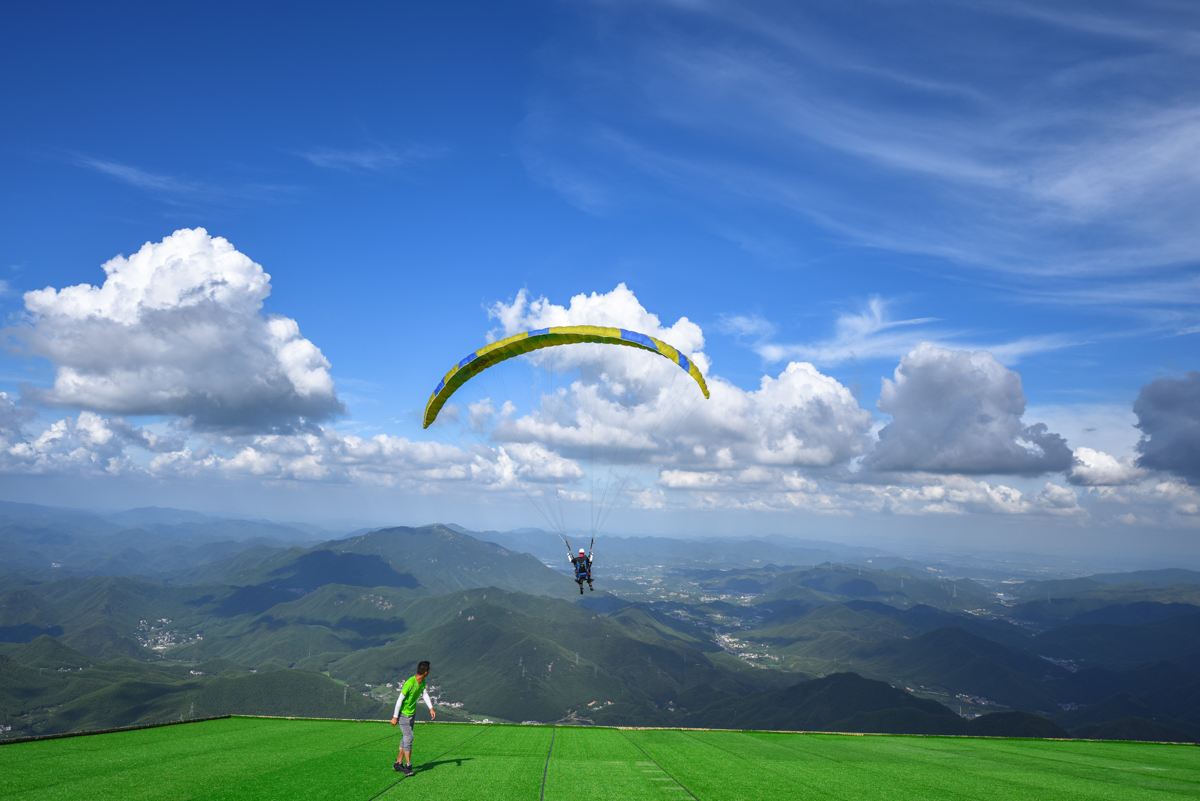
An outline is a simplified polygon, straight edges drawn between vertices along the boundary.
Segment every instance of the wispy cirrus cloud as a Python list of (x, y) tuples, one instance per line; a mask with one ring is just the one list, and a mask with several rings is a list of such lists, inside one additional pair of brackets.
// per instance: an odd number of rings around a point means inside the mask
[(218, 204), (238, 202), (273, 202), (293, 197), (299, 188), (289, 184), (235, 180), (225, 183), (197, 180), (181, 175), (154, 171), (132, 164), (85, 154), (74, 154), (70, 160), (76, 165), (145, 192), (165, 202), (173, 204)]
[(873, 295), (858, 309), (841, 313), (835, 319), (833, 336), (805, 342), (782, 342), (773, 338), (777, 327), (758, 316), (728, 316), (721, 321), (728, 332), (754, 339), (753, 349), (767, 362), (801, 360), (824, 366), (831, 366), (853, 361), (886, 360), (897, 359), (924, 343), (933, 343), (968, 351), (986, 351), (1002, 364), (1011, 365), (1031, 355), (1084, 344), (1088, 338), (1064, 334), (1046, 334), (988, 341), (968, 329), (947, 327), (936, 317), (896, 318), (891, 313), (893, 301)]
[(610, 186), (610, 176), (605, 177), (603, 172), (597, 173), (590, 165), (588, 159), (581, 159), (576, 152), (564, 156), (557, 142), (561, 134), (562, 122), (544, 108), (535, 108), (528, 113), (517, 130), (518, 154), (526, 171), (533, 180), (557, 193), (571, 205), (588, 214), (601, 215), (612, 207), (615, 193)]
[(1011, 366), (1030, 356), (1088, 344), (1094, 340), (1090, 337), (1067, 334), (1046, 334), (1020, 337), (1015, 339), (1001, 341), (981, 343), (964, 342), (956, 345), (964, 350), (985, 351), (991, 354), (1002, 364)]
[(182, 196), (192, 196), (203, 194), (209, 190), (202, 184), (164, 173), (156, 173), (130, 164), (84, 155), (79, 155), (74, 158), (76, 164), (131, 186), (157, 193)]
[(1026, 303), (1101, 311), (1106, 314), (1125, 318), (1128, 322), (1107, 336), (1146, 336), (1157, 340), (1166, 337), (1187, 336), (1200, 332), (1200, 276), (1191, 271), (1157, 276), (1136, 277), (1131, 279), (1111, 279), (1106, 281), (1078, 280), (1060, 282), (1053, 286), (1024, 286), (1014, 294)]
[(1111, 306), (1131, 303), (1158, 306), (1189, 306), (1200, 305), (1200, 275), (1186, 274), (1155, 279), (1124, 281), (1114, 281), (1099, 285), (1084, 283), (1068, 287), (1058, 287), (1054, 291), (1028, 292), (1026, 296), (1047, 302), (1062, 301), (1088, 305)]
[(410, 145), (399, 147), (381, 144), (373, 144), (355, 148), (315, 148), (298, 152), (298, 156), (314, 166), (326, 169), (365, 172), (386, 172), (442, 157), (449, 151), (446, 147), (429, 145)]
[(661, 4), (647, 17), (619, 4), (590, 7), (628, 46), (594, 49), (583, 43), (571, 51), (572, 82), (556, 110), (552, 92), (540, 95), (548, 125), (530, 147), (568, 166), (588, 165), (590, 193), (620, 203), (632, 172), (642, 174), (644, 191), (673, 194), (717, 218), (732, 210), (758, 207), (784, 212), (853, 245), (926, 257), (1048, 289), (1070, 281), (1102, 282), (1135, 276), (1177, 276), (1196, 264), (1200, 238), (1193, 211), (1200, 202), (1200, 88), (1182, 77), (1200, 69), (1194, 11), (1185, 5), (1095, 7), (1090, 4), (950, 6), (917, 16), (905, 5), (873, 4), (869, 15), (831, 7), (772, 6), (767, 13), (738, 3)]
[(742, 338), (760, 340), (773, 336), (777, 329), (776, 325), (761, 315), (754, 312), (754, 314), (722, 314), (718, 320), (718, 328), (721, 332)]
[(879, 297), (871, 297), (861, 310), (840, 314), (835, 323), (835, 333), (833, 337), (808, 343), (760, 342), (755, 349), (765, 360), (773, 362), (795, 359), (826, 365), (861, 359), (890, 358), (910, 350), (920, 342), (935, 337), (938, 332), (930, 326), (938, 320), (931, 317), (893, 319), (888, 314), (888, 302)]
[(1171, 23), (1171, 13), (1191, 13), (1195, 17), (1195, 8), (1188, 9), (1185, 4), (1142, 4), (1136, 9), (1143, 13), (1157, 5), (1160, 13), (1148, 19), (1129, 13), (1133, 6), (1105, 8), (1099, 4), (1091, 4), (1080, 8), (1056, 7), (1043, 3), (1007, 2), (983, 2), (975, 5), (980, 11), (1053, 25), (1072, 32), (1143, 43), (1159, 48), (1175, 49), (1188, 54), (1200, 53), (1200, 34), (1193, 28)]

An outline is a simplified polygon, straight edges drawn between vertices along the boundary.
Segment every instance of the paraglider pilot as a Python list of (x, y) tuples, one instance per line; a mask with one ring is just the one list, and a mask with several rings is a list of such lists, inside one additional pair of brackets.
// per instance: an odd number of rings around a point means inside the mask
[(568, 549), (568, 557), (575, 571), (575, 580), (579, 586), (580, 594), (583, 594), (583, 584), (586, 580), (589, 591), (594, 591), (592, 576), (592, 554), (588, 554), (583, 548), (580, 548), (577, 555), (572, 555)]

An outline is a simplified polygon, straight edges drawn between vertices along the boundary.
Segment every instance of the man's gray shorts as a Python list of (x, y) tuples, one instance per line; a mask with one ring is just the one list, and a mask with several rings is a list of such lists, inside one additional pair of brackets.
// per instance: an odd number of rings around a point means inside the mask
[(402, 734), (401, 749), (409, 752), (412, 748), (414, 736), (413, 729), (414, 716), (400, 716), (398, 720)]

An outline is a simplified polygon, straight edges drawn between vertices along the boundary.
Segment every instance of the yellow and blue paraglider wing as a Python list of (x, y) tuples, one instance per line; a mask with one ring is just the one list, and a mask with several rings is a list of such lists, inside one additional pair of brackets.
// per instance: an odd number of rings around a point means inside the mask
[(620, 328), (582, 325), (549, 327), (520, 333), (489, 344), (467, 355), (445, 375), (433, 392), (425, 409), (422, 427), (427, 428), (433, 423), (441, 409), (455, 391), (474, 376), (500, 362), (541, 348), (580, 343), (595, 343), (628, 346), (656, 353), (675, 363), (695, 380), (706, 399), (710, 396), (704, 376), (696, 365), (684, 354), (669, 344), (651, 336)]

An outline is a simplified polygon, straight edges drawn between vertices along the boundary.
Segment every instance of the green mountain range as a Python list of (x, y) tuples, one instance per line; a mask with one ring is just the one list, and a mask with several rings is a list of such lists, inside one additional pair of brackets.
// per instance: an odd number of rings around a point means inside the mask
[[(0, 504), (0, 547), (21, 557), (7, 568), (0, 590), (0, 723), (6, 736), (241, 712), (375, 718), (387, 714), (398, 683), (421, 658), (434, 662), (433, 685), (445, 712), (453, 717), (630, 724), (1051, 736), (1200, 738), (1200, 604), (1191, 603), (1198, 573), (1170, 570), (1017, 583), (894, 559), (804, 566), (742, 563), (726, 568), (692, 562), (626, 576), (631, 598), (601, 590), (581, 597), (566, 571), (453, 526), (395, 527), (318, 541), (311, 530), (293, 526), (286, 541), (253, 534), (254, 525), (232, 520), (225, 538), (219, 520), (158, 508), (106, 516)], [(198, 540), (238, 545), (187, 566), (169, 554), (183, 527), (198, 527)], [(32, 555), (71, 543), (94, 555), (102, 570), (33, 566)], [(143, 570), (115, 573), (134, 526), (164, 539), (135, 549), (149, 558)], [(631, 538), (622, 545), (628, 554), (664, 547)], [(709, 545), (695, 551), (707, 560), (725, 545)], [(607, 587), (604, 561), (597, 561), (598, 587)]]

